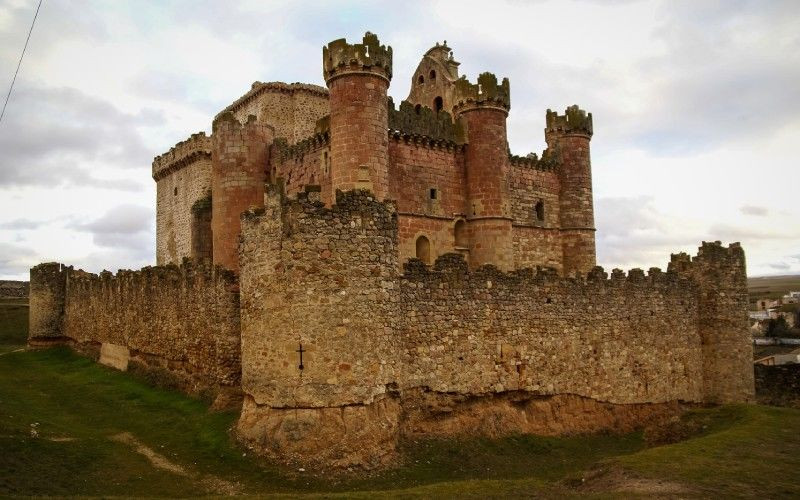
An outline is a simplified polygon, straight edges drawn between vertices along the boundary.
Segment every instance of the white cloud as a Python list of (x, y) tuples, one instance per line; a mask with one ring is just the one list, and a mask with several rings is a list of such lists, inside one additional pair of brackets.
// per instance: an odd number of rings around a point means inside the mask
[[(209, 130), (212, 115), (245, 92), (253, 80), (321, 82), (321, 46), (336, 38), (358, 39), (368, 29), (394, 48), (394, 78), (389, 91), (397, 103), (407, 95), (411, 74), (425, 49), (446, 38), (469, 79), (486, 70), (511, 78), (512, 110), (508, 121), (510, 146), (516, 154), (542, 150), (545, 108), (560, 110), (575, 102), (594, 114), (595, 128), (592, 150), (599, 262), (607, 266), (664, 266), (671, 252), (685, 250), (693, 253), (701, 240), (742, 239), (751, 274), (774, 273), (774, 266), (788, 265), (786, 272), (800, 272), (800, 210), (796, 203), (796, 138), (800, 132), (800, 5), (793, 1), (676, 2), (663, 0), (607, 2), (581, 1), (494, 2), (460, 1), (394, 3), (358, 1), (331, 4), (303, 1), (289, 3), (157, 1), (84, 2), (79, 9), (65, 0), (48, 0), (44, 4), (0, 133), (0, 241), (15, 242), (0, 247), (0, 276), (20, 276), (21, 268), (38, 259), (110, 267), (136, 267), (154, 261), (153, 227), (154, 189), (150, 174), (150, 160), (196, 130)], [(35, 6), (35, 0), (0, 0), (0, 75), (12, 74)], [(126, 232), (102, 231), (115, 221), (131, 224)]]

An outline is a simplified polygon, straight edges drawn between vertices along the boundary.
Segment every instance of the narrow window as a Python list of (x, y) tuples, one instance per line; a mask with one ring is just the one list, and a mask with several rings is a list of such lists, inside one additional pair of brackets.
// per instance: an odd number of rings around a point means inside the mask
[(429, 192), (429, 196), (431, 200), (436, 200), (438, 197), (438, 190), (435, 188), (430, 188)]
[(421, 105), (419, 104), (417, 104), (414, 109), (415, 109), (415, 112), (418, 116), (421, 112)]
[(539, 221), (544, 221), (544, 205), (542, 201), (540, 201), (536, 203), (535, 207), (535, 211), (536, 219)]
[(427, 265), (430, 264), (430, 243), (427, 237), (423, 236), (419, 236), (416, 241), (416, 258), (420, 260)]
[(178, 193), (178, 188), (176, 187), (175, 187), (173, 192), (176, 197)]
[(433, 105), (434, 103), (434, 109), (437, 113), (443, 109), (443, 100), (441, 96), (437, 96), (434, 100)]
[(424, 76), (420, 74), (417, 81), (419, 86), (424, 84)]
[(436, 74), (435, 70), (431, 70), (429, 76), (430, 81), (435, 81), (436, 79)]

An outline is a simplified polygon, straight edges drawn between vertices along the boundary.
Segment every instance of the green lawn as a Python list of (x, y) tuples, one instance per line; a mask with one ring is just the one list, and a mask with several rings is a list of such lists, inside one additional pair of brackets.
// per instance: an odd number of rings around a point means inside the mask
[(26, 342), (28, 330), (28, 299), (0, 298), (0, 353), (6, 352), (18, 348)]
[[(128, 374), (116, 372), (62, 348), (6, 353), (0, 359), (0, 495), (56, 495), (194, 496), (233, 493), (282, 496), (305, 493), (311, 496), (359, 498), (392, 497), (417, 498), (444, 497), (475, 498), (520, 496), (563, 497), (581, 496), (616, 497), (676, 495), (683, 497), (799, 497), (800, 482), (791, 471), (800, 470), (800, 410), (741, 405), (693, 411), (684, 418), (695, 432), (690, 439), (671, 445), (648, 448), (641, 433), (553, 438), (522, 436), (500, 439), (432, 440), (404, 444), (405, 463), (398, 468), (365, 477), (338, 478), (282, 468), (259, 460), (235, 445), (228, 433), (237, 416), (233, 413), (210, 413), (202, 402), (175, 392), (155, 389)], [(158, 468), (131, 443), (131, 439), (159, 455), (159, 459), (181, 468), (179, 472)]]

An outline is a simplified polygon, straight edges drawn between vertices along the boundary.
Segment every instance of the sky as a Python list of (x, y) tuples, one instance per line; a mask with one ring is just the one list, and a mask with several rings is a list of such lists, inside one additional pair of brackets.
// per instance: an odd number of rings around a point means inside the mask
[[(213, 115), (247, 91), (253, 81), (297, 81), (323, 85), (321, 47), (342, 36), (354, 43), (369, 29), (394, 48), (394, 74), (389, 92), (397, 103), (408, 95), (412, 74), (424, 51), (445, 39), (469, 80), (486, 70), (511, 80), (512, 107), (508, 120), (510, 150), (517, 155), (543, 150), (545, 112), (577, 104), (593, 114), (595, 132), (591, 144), (598, 263), (607, 268), (666, 267), (671, 252), (695, 253), (701, 241), (742, 242), (751, 276), (800, 273), (800, 180), (797, 150), (800, 134), (800, 3), (796, 1), (615, 0), (450, 2), (368, 0), (347, 2), (44, 0), (17, 82), (0, 127), (0, 279), (26, 279), (31, 265), (54, 260), (92, 271), (137, 268), (155, 263), (155, 184), (151, 177), (151, 160), (194, 132), (210, 131)], [(36, 0), (0, 0), (0, 91), (7, 93), (36, 5)]]

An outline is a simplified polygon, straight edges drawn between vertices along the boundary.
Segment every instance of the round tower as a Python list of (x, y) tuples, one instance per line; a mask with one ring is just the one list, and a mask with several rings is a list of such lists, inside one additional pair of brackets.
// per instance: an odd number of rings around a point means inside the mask
[(213, 263), (238, 273), (238, 245), (241, 226), (240, 217), (242, 213), (250, 208), (263, 206), (269, 147), (274, 139), (274, 131), (273, 127), (257, 120), (252, 114), (244, 125), (238, 121), (232, 112), (228, 111), (217, 116), (213, 124), (211, 223)]
[(467, 133), (467, 144), (465, 155), (467, 194), (467, 219), (470, 237), (470, 265), (492, 264), (503, 270), (513, 269), (512, 224), (510, 213), (508, 178), (508, 151), (506, 121), (510, 105), (510, 95), (509, 82), (507, 78), (498, 84), (496, 76), (490, 73), (484, 73), (479, 76), (477, 84), (472, 84), (463, 77), (455, 82), (453, 111), (465, 126)]
[(369, 189), (380, 201), (388, 195), (388, 108), (387, 93), (392, 75), (392, 48), (380, 45), (377, 35), (366, 32), (362, 44), (348, 44), (346, 39), (335, 40), (323, 48), (323, 72), (329, 91), (330, 113), (331, 173), (332, 193), (337, 190)]
[(567, 275), (575, 273), (588, 273), (596, 264), (595, 235), (590, 155), (590, 141), (593, 133), (592, 116), (574, 105), (567, 108), (563, 116), (551, 110), (547, 110), (545, 136), (548, 147), (556, 152), (560, 161), (559, 175), (561, 184), (560, 203), (560, 225), (563, 259), (563, 273)]

